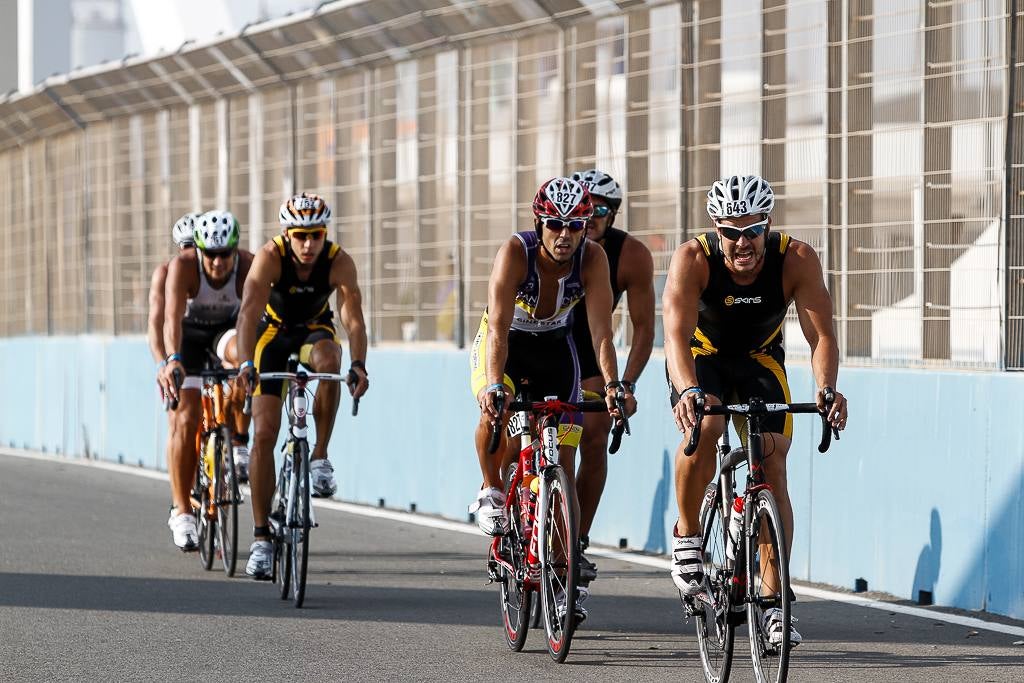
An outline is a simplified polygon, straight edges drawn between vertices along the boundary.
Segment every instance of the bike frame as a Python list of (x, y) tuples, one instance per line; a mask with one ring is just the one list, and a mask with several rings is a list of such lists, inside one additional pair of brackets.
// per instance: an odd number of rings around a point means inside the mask
[[(524, 478), (528, 475), (540, 478), (537, 501), (546, 500), (547, 490), (545, 471), (551, 467), (560, 467), (557, 440), (558, 426), (562, 413), (577, 410), (573, 404), (563, 403), (553, 398), (534, 405), (537, 410), (527, 410), (524, 404), (521, 410), (516, 411), (511, 419), (517, 421), (516, 429), (520, 429), (520, 449), (516, 471), (510, 490), (522, 496)], [(530, 558), (533, 548), (542, 548), (546, 542), (544, 524), (538, 524), (536, 513), (537, 504), (533, 503), (520, 506), (529, 515), (521, 521), (523, 528), (531, 528), (530, 535), (522, 539), (526, 545), (525, 557)], [(515, 569), (501, 558), (499, 550), (500, 537), (492, 539), (491, 555), (513, 575)], [(537, 591), (539, 584), (528, 576), (523, 577), (525, 589)], [(512, 501), (511, 496), (505, 502), (506, 511), (511, 514)], [(541, 426), (539, 436), (535, 436), (538, 421)], [(543, 561), (534, 555), (533, 559), (538, 562)]]
[[(202, 414), (200, 423), (196, 433), (195, 442), (196, 453), (201, 467), (205, 467), (205, 454), (202, 447), (205, 440), (221, 427), (226, 426), (225, 395), (228, 381), (238, 370), (205, 370), (201, 371), (202, 385), (200, 392)], [(208, 485), (210, 504), (209, 509), (202, 511), (210, 520), (216, 517), (216, 507), (228, 501), (220, 501), (215, 499), (215, 480), (211, 476)], [(196, 509), (201, 509), (198, 499), (192, 501)]]

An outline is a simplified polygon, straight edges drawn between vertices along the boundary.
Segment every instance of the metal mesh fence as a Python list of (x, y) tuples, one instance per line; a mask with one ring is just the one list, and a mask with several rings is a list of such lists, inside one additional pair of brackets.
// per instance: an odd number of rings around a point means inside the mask
[[(785, 0), (642, 3), (407, 0), (400, 2), (332, 3), (307, 16), (257, 27), (207, 46), (49, 81), (36, 93), (0, 100), (0, 217), (10, 236), (3, 258), (0, 334), (140, 333), (145, 326), (149, 274), (171, 252), (168, 229), (184, 211), (226, 207), (238, 216), (251, 249), (275, 234), (278, 205), (289, 194), (303, 189), (326, 195), (334, 210), (333, 237), (352, 253), (359, 270), (372, 341), (468, 342), (485, 303), (487, 281), (497, 247), (512, 231), (531, 226), (530, 202), (539, 183), (551, 176), (597, 165), (622, 181), (628, 196), (616, 223), (644, 242), (654, 254), (659, 305), (669, 259), (682, 240), (708, 228), (703, 199), (708, 185), (723, 174), (755, 172), (764, 175), (777, 191), (775, 226), (810, 244), (823, 260), (844, 359), (890, 364), (1024, 368), (1020, 177), (1024, 156), (1016, 129), (1020, 74), (1014, 30), (1021, 20), (1014, 1), (974, 0), (955, 2)], [(791, 354), (807, 355), (796, 318), (786, 328)], [(615, 321), (617, 343), (630, 343), (629, 317), (620, 310)]]

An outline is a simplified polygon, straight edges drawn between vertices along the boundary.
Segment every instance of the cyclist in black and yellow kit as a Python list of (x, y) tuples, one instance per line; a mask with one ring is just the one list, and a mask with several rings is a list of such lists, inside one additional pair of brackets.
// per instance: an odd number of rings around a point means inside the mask
[[(769, 184), (757, 175), (727, 177), (714, 183), (707, 195), (707, 211), (717, 228), (681, 245), (672, 258), (663, 299), (666, 361), (674, 419), (680, 431), (688, 431), (696, 424), (695, 399), (702, 394), (710, 405), (758, 396), (766, 402), (791, 402), (785, 370), (782, 331), (789, 304), (795, 304), (799, 322), (812, 351), (811, 364), (818, 391), (818, 405), (824, 408), (824, 389), (836, 386), (840, 354), (834, 332), (832, 303), (817, 254), (809, 245), (769, 229), (775, 196)], [(684, 441), (677, 449), (675, 479), (679, 518), (674, 529), (672, 579), (683, 595), (692, 596), (702, 592), (704, 580), (698, 512), (706, 485), (716, 475), (716, 443), (726, 427), (723, 416), (705, 416), (696, 452), (691, 458), (683, 454)], [(793, 517), (786, 481), (786, 457), (792, 441), (792, 416), (780, 413), (764, 422), (764, 473), (778, 503), (788, 540), (792, 539)], [(846, 427), (848, 401), (837, 391), (828, 419), (840, 430)], [(773, 642), (782, 640), (781, 610), (766, 610), (765, 616)], [(798, 644), (802, 637), (791, 627), (791, 643)]]
[[(238, 335), (242, 361), (237, 381), (240, 388), (246, 390), (252, 372), (284, 371), (290, 354), (299, 354), (301, 362), (316, 372), (340, 373), (342, 356), (329, 303), (330, 294), (337, 292), (339, 316), (350, 343), (350, 370), (359, 378), (349, 389), (356, 399), (369, 389), (365, 363), (367, 340), (355, 265), (349, 254), (325, 238), (331, 211), (321, 197), (304, 192), (283, 203), (280, 213), (282, 233), (259, 249), (245, 285), (238, 322)], [(250, 460), (250, 477), (255, 538), (245, 572), (259, 580), (270, 577), (272, 555), (268, 516), (275, 485), (274, 450), (280, 428), (284, 386), (281, 381), (259, 381), (252, 404), (255, 434)], [(333, 469), (326, 456), (340, 399), (340, 388), (334, 382), (322, 382), (317, 389), (313, 409), (318, 439), (311, 454), (310, 472), (313, 496), (330, 497), (336, 490)]]

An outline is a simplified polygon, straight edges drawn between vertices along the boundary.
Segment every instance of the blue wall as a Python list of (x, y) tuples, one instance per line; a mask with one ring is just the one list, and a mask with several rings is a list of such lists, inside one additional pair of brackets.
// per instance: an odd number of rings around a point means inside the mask
[[(1024, 618), (1024, 405), (1015, 395), (1024, 389), (1024, 375), (844, 368), (839, 386), (851, 401), (850, 428), (825, 456), (816, 453), (818, 422), (811, 416), (798, 416), (788, 470), (796, 520), (792, 565), (794, 577), (846, 587), (863, 577), (872, 589), (915, 600), (919, 590), (931, 590), (936, 603)], [(468, 352), (427, 347), (372, 348), (368, 364), (373, 384), (355, 419), (344, 402), (331, 448), (343, 499), (400, 508), (416, 503), (418, 510), (462, 520), (481, 481), (471, 439), (478, 412), (468, 387)], [(0, 367), (9, 389), (0, 396), (0, 443), (79, 456), (89, 450), (94, 457), (164, 469), (165, 420), (156, 396), (152, 362), (140, 336), (0, 339)], [(659, 358), (655, 357), (638, 387), (641, 411), (633, 420), (634, 434), (610, 460), (609, 482), (591, 539), (614, 546), (624, 537), (630, 547), (665, 553), (676, 514), (672, 478), (674, 454), (680, 438), (669, 418)], [(807, 366), (793, 365), (789, 370), (794, 400), (810, 400), (814, 386)]]

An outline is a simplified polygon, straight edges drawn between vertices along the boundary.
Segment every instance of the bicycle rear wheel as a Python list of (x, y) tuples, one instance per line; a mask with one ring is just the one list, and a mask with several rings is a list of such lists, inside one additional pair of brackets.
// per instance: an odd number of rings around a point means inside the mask
[[(746, 539), (748, 563), (747, 576), (750, 598), (747, 608), (749, 640), (756, 679), (759, 683), (779, 683), (786, 681), (791, 647), (790, 636), (791, 612), (787, 551), (783, 527), (774, 497), (770, 491), (761, 489), (753, 500), (753, 509), (751, 515), (751, 533)], [(781, 637), (778, 642), (772, 643), (765, 622), (765, 613), (772, 608), (781, 610)]]
[[(197, 475), (199, 509), (196, 513), (199, 541), (199, 557), (201, 564), (205, 570), (211, 570), (213, 565), (216, 551), (216, 515), (211, 512), (211, 508), (215, 508), (215, 499), (210, 498), (213, 494), (211, 489), (215, 491), (219, 474), (219, 464), (214, 456), (212, 463), (207, 461), (206, 455), (211, 447), (213, 455), (218, 452), (218, 432), (212, 432), (202, 440)], [(212, 465), (212, 470), (206, 468)]]
[(219, 446), (217, 450), (220, 473), (217, 479), (216, 493), (217, 525), (223, 566), (226, 574), (231, 577), (235, 574), (237, 562), (238, 514), (239, 493), (229, 429), (222, 425), (219, 430)]
[(505, 491), (506, 499), (511, 501), (509, 509), (509, 532), (498, 540), (499, 553), (514, 568), (514, 572), (509, 572), (505, 566), (499, 563), (497, 567), (500, 585), (500, 605), (507, 646), (515, 652), (522, 651), (530, 625), (531, 607), (533, 591), (526, 589), (524, 580), (526, 572), (526, 539), (523, 532), (522, 521), (524, 512), (521, 508), (518, 488), (521, 480), (515, 477), (517, 466), (513, 463), (508, 469)]
[(292, 576), (293, 599), (296, 608), (302, 607), (305, 594), (307, 574), (310, 530), (311, 526), (309, 461), (308, 444), (302, 439), (296, 443), (296, 456), (294, 462), (294, 475), (297, 479), (296, 498), (294, 504), (294, 525), (287, 530), (290, 534), (290, 561)]
[(718, 483), (712, 483), (707, 488), (701, 508), (700, 521), (704, 559), (704, 569), (709, 592), (707, 601), (697, 598), (683, 598), (685, 609), (695, 617), (697, 639), (703, 671), (708, 683), (723, 683), (729, 679), (734, 647), (735, 631), (734, 619), (730, 619), (731, 607), (729, 596), (729, 588), (732, 571), (725, 552), (726, 545), (727, 523), (723, 517)]
[(576, 624), (576, 608), (579, 555), (578, 530), (573, 501), (574, 489), (569, 484), (567, 475), (561, 467), (553, 466), (544, 471), (546, 493), (540, 503), (541, 516), (536, 522), (544, 528), (543, 546), (539, 548), (541, 556), (541, 575), (542, 617), (544, 622), (549, 654), (557, 662), (564, 662), (568, 654)]

